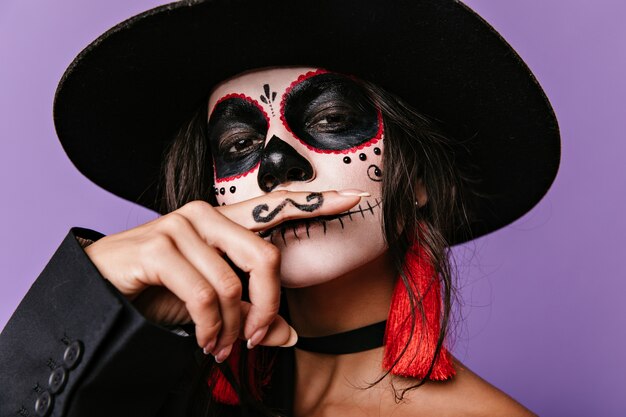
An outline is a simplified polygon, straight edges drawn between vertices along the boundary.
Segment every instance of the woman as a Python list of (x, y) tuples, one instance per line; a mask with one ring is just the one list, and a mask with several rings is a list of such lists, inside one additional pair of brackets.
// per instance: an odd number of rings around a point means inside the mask
[[(494, 31), (469, 10), (455, 2), (400, 2), (395, 9), (381, 3), (318, 2), (315, 6), (274, 2), (239, 5), (225, 2), (176, 3), (136, 17), (105, 34), (78, 57), (60, 84), (55, 105), (56, 128), (69, 156), (83, 173), (112, 192), (169, 214), (138, 228), (104, 238), (84, 229), (72, 231), (2, 334), (2, 369), (7, 378), (22, 373), (2, 399), (2, 414), (34, 408), (37, 414), (180, 415), (188, 405), (194, 414), (283, 412), (287, 414), (528, 415), (527, 411), (453, 360), (443, 347), (450, 306), (450, 272), (444, 248), (502, 227), (531, 208), (548, 189), (558, 166), (558, 136), (552, 111), (528, 69)], [(414, 110), (412, 106), (443, 122), (446, 134)], [(270, 348), (295, 344), (296, 332), (302, 336), (297, 349)], [(389, 317), (384, 345), (379, 323)], [(193, 351), (212, 355), (194, 360)], [(156, 187), (160, 165), (162, 187)], [(24, 360), (22, 346), (32, 353)]]

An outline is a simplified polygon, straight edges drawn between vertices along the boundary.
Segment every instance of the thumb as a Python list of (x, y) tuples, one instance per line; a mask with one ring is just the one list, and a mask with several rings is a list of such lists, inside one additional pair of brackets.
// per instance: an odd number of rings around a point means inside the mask
[[(263, 329), (259, 329), (247, 342), (248, 349), (251, 349), (257, 345), (284, 347), (290, 347), (295, 345), (298, 339), (298, 336), (295, 330), (288, 324), (284, 318), (279, 315), (277, 315), (270, 325)], [(241, 306), (242, 321), (244, 323), (251, 308), (251, 303), (242, 301)], [(239, 338), (246, 340), (245, 338), (242, 327)]]

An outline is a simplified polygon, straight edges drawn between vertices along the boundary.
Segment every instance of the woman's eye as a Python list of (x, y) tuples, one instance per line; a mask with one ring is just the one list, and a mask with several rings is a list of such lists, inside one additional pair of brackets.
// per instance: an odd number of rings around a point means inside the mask
[(341, 114), (331, 114), (322, 118), (319, 122), (321, 124), (328, 124), (339, 123), (345, 121), (345, 115)]
[(254, 146), (255, 142), (252, 138), (247, 138), (243, 139), (240, 139), (235, 142), (234, 143), (228, 150), (228, 152), (232, 153), (245, 151), (245, 150)]
[(234, 160), (250, 154), (264, 144), (264, 138), (260, 135), (244, 135), (246, 136), (236, 135), (235, 137), (224, 140), (222, 147), (222, 153), (225, 159), (230, 160)]
[(314, 116), (308, 121), (305, 124), (305, 128), (310, 131), (325, 133), (325, 132), (332, 133), (340, 132), (346, 130), (352, 126), (354, 118), (350, 112), (342, 111), (322, 111)]

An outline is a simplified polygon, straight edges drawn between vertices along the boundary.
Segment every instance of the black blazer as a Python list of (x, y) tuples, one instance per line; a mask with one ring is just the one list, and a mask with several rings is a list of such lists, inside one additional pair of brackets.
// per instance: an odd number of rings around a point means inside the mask
[[(88, 229), (72, 228), (43, 271), (34, 283), (0, 335), (0, 417), (101, 417), (181, 417), (190, 411), (188, 406), (193, 400), (191, 387), (198, 376), (199, 358), (204, 358), (193, 337), (180, 335), (146, 320), (98, 271), (77, 241), (77, 236), (95, 241), (104, 235)], [(287, 416), (292, 415), (293, 397), (293, 349), (279, 348), (272, 374), (272, 390), (264, 400), (266, 406)], [(237, 407), (222, 406), (220, 410), (232, 415), (255, 415)]]
[(188, 374), (198, 350), (194, 337), (181, 336), (144, 319), (122, 295), (101, 276), (76, 239), (77, 235), (94, 241), (103, 235), (87, 229), (73, 227), (29, 291), (0, 335), (0, 417), (33, 416), (132, 417), (177, 415), (174, 411), (187, 400), (189, 381)]
[[(76, 236), (96, 241), (104, 235), (88, 229), (72, 228), (24, 298), (0, 335), (0, 417), (101, 417), (180, 417), (187, 415), (193, 381), (197, 376), (200, 352), (194, 337), (182, 336), (146, 320), (98, 271), (77, 241)], [(288, 417), (293, 412), (293, 349), (279, 348), (272, 375), (272, 391), (264, 401), (267, 406)], [(238, 407), (222, 406), (219, 415), (241, 415), (246, 413)]]

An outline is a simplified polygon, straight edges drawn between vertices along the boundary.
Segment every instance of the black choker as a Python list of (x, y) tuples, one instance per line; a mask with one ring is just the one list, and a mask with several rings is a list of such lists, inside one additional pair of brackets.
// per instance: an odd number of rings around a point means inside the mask
[(384, 337), (386, 321), (377, 323), (340, 333), (326, 336), (316, 337), (299, 337), (295, 347), (299, 349), (311, 352), (327, 354), (346, 354), (360, 352), (380, 347), (384, 345)]

